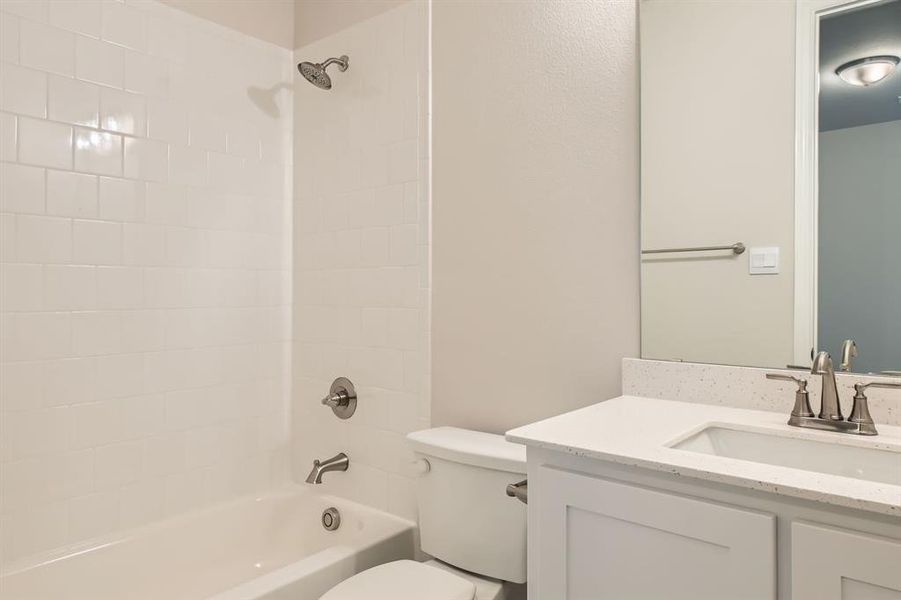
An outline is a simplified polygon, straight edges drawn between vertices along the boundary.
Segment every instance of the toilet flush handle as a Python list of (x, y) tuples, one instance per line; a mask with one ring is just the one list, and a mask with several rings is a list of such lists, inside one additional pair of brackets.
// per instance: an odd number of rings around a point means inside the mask
[(429, 473), (431, 466), (428, 460), (424, 458), (419, 458), (410, 462), (411, 468), (415, 476), (423, 476)]
[(528, 503), (528, 483), (527, 479), (516, 483), (511, 483), (506, 486), (506, 494), (510, 497), (514, 497), (526, 504)]

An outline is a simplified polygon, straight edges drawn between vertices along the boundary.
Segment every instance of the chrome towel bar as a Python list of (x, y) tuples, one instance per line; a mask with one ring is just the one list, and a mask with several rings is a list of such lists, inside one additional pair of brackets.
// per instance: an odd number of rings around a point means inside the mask
[(745, 252), (746, 248), (742, 242), (737, 242), (737, 243), (730, 245), (699, 247), (670, 248), (664, 249), (642, 250), (641, 254), (653, 254), (668, 253), (689, 252), (711, 251), (720, 250), (731, 250), (734, 254), (739, 255)]

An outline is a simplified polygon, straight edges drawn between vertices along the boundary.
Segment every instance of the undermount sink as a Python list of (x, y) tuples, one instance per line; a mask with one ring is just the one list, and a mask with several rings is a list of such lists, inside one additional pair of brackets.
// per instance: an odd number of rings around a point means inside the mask
[(815, 472), (901, 486), (901, 451), (838, 444), (718, 426), (709, 426), (669, 447), (676, 449)]

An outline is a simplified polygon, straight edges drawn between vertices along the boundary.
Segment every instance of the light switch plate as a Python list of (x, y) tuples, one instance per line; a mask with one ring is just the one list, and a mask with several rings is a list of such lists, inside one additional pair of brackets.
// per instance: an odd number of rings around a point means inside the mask
[(768, 274), (779, 274), (780, 251), (780, 247), (751, 247), (749, 251), (749, 273), (753, 275)]

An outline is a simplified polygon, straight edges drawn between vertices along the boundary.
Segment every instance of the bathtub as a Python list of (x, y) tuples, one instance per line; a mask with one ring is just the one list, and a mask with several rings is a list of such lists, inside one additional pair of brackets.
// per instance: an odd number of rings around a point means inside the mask
[[(413, 557), (415, 524), (355, 503), (314, 493), (307, 488), (291, 487), (256, 497), (245, 498), (167, 520), (100, 541), (77, 552), (25, 566), (0, 575), (0, 596), (5, 600), (315, 600), (340, 581), (366, 568), (393, 560)], [(341, 512), (341, 526), (335, 531), (326, 531), (320, 521), (322, 510), (334, 506)]]

